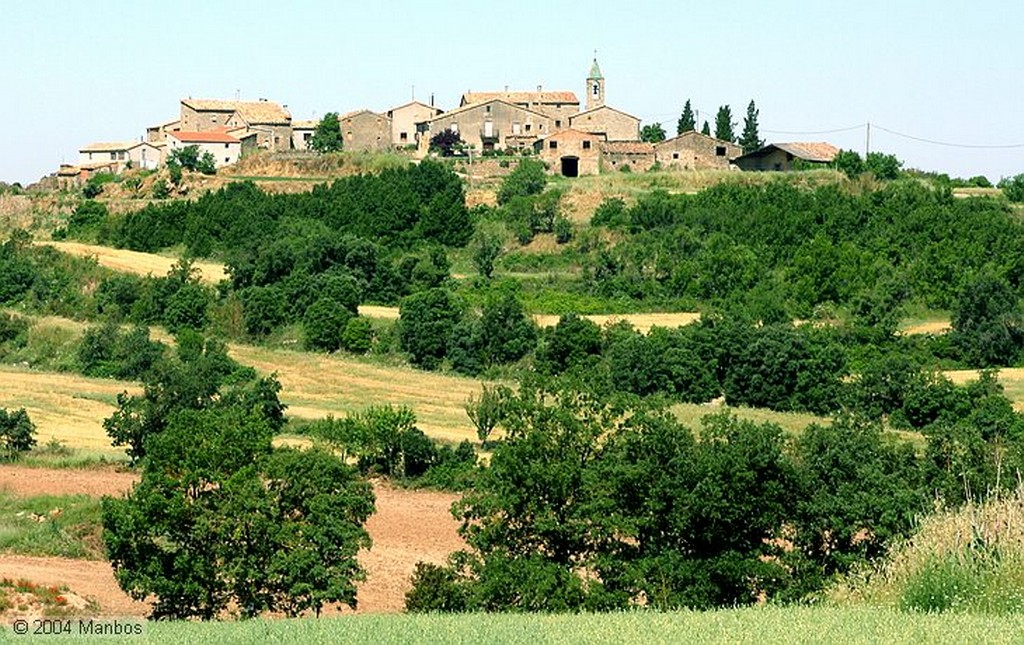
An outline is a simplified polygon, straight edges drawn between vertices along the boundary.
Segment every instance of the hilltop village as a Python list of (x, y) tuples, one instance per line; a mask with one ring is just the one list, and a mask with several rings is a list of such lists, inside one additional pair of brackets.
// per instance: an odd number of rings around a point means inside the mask
[[(381, 111), (357, 109), (338, 116), (345, 151), (403, 151), (416, 158), (427, 156), (431, 137), (448, 129), (463, 141), (466, 148), (484, 154), (523, 152), (541, 157), (551, 173), (571, 177), (618, 170), (643, 171), (653, 167), (689, 169), (789, 170), (797, 159), (806, 164), (830, 163), (839, 150), (828, 143), (774, 143), (744, 155), (740, 145), (691, 130), (657, 143), (641, 141), (641, 119), (606, 103), (606, 80), (595, 57), (586, 78), (583, 103), (572, 90), (508, 91), (466, 92), (459, 99), (457, 107), (447, 110), (415, 100)], [(138, 140), (93, 143), (80, 148), (78, 163), (61, 165), (57, 177), (82, 182), (97, 173), (119, 173), (128, 168), (156, 169), (174, 152), (193, 145), (203, 154), (209, 152), (217, 168), (229, 166), (253, 151), (305, 151), (319, 122), (312, 120), (293, 120), (287, 106), (265, 99), (253, 101), (188, 98), (181, 99), (178, 116), (148, 127)]]

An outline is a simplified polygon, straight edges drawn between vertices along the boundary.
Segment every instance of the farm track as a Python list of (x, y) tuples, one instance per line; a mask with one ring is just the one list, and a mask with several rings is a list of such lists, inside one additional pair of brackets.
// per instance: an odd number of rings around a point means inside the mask
[[(368, 521), (366, 526), (373, 541), (371, 550), (362, 552), (358, 558), (368, 572), (368, 580), (358, 585), (358, 613), (387, 613), (402, 611), (415, 564), (420, 561), (443, 563), (451, 552), (465, 546), (456, 532), (458, 525), (448, 510), (458, 496), (449, 493), (399, 489), (382, 482), (374, 482), (374, 489), (377, 499), (377, 511)], [(14, 579), (23, 578), (42, 585), (66, 585), (76, 594), (97, 601), (101, 616), (145, 616), (149, 610), (149, 604), (134, 601), (117, 587), (109, 562), (0, 554), (0, 576)], [(4, 464), (0, 469), (0, 488), (17, 495), (27, 496), (54, 494), (121, 495), (138, 479), (136, 474), (108, 470), (81, 470), (34, 468)]]

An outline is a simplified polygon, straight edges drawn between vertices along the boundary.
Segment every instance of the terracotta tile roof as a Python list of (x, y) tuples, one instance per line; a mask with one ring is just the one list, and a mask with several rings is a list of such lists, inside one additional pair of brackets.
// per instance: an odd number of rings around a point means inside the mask
[(80, 152), (98, 152), (121, 151), (127, 150), (135, 146), (139, 142), (133, 141), (129, 141), (127, 142), (102, 142), (90, 144), (80, 149)]
[(228, 112), (238, 112), (239, 116), (249, 124), (278, 125), (285, 125), (291, 122), (291, 114), (275, 102), (265, 101), (232, 101), (190, 98), (181, 100), (181, 103), (197, 111)]
[(444, 111), (434, 106), (429, 105), (417, 100), (413, 100), (404, 104), (391, 108), (387, 112), (389, 114), (408, 107), (419, 106), (435, 112), (436, 113), (440, 113)]
[(292, 121), (292, 129), (315, 129), (320, 122), (317, 120), (301, 120), (299, 121)]
[(790, 142), (788, 143), (777, 143), (771, 144), (767, 147), (775, 147), (791, 154), (795, 157), (808, 161), (815, 162), (832, 162), (840, 150), (827, 142)]
[(648, 142), (630, 141), (613, 141), (611, 142), (603, 142), (600, 146), (602, 152), (613, 154), (654, 154), (654, 146)]
[(709, 136), (695, 130), (688, 131), (654, 145), (658, 148), (674, 143), (678, 141), (690, 138), (697, 138), (720, 144), (739, 147), (738, 144), (728, 141)]
[(168, 136), (172, 137), (184, 143), (240, 143), (239, 139), (223, 132), (209, 131), (205, 132), (169, 132)]
[(578, 105), (579, 101), (574, 92), (566, 91), (542, 91), (540, 92), (469, 92), (462, 95), (461, 106), (489, 101), (495, 99), (500, 99), (515, 104), (531, 104), (535, 103), (548, 104), (557, 104), (562, 103)]

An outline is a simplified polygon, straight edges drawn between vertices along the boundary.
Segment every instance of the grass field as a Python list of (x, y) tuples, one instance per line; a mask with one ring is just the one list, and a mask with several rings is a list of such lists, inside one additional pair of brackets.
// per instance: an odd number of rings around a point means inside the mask
[[(51, 246), (64, 253), (82, 257), (95, 257), (99, 264), (112, 270), (142, 275), (164, 276), (179, 259), (157, 254), (145, 253), (96, 245), (71, 242), (44, 241), (39, 243)], [(202, 281), (213, 285), (226, 277), (224, 266), (215, 262), (195, 261), (194, 266), (200, 270)]]
[(467, 643), (502, 643), (531, 645), (573, 643), (647, 644), (652, 643), (792, 644), (809, 643), (1019, 643), (1024, 629), (1024, 616), (994, 617), (980, 615), (910, 614), (892, 610), (866, 608), (788, 607), (758, 607), (704, 612), (683, 611), (663, 613), (642, 611), (605, 614), (547, 615), (540, 614), (382, 615), (356, 615), (314, 619), (282, 620), (257, 620), (235, 623), (147, 623), (144, 634), (131, 642), (170, 644), (215, 642), (224, 645), (236, 643)]

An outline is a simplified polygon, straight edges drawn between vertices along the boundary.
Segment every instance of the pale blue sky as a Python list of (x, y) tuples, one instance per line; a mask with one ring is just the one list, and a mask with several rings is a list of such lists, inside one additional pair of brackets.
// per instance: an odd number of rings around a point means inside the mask
[[(77, 158), (78, 148), (91, 142), (139, 139), (146, 126), (176, 117), (181, 97), (271, 99), (288, 105), (296, 120), (365, 107), (381, 111), (415, 97), (451, 109), (465, 90), (570, 89), (583, 99), (583, 85), (595, 48), (606, 80), (608, 103), (650, 122), (661, 121), (671, 134), (687, 97), (711, 122), (718, 105), (730, 104), (739, 130), (748, 101), (756, 100), (763, 137), (770, 141), (823, 140), (864, 152), (865, 128), (826, 134), (791, 134), (874, 124), (870, 148), (896, 154), (910, 166), (962, 176), (986, 175), (994, 181), (1024, 171), (1024, 35), (1024, 0), (982, 0), (974, 2), (866, 1), (601, 2), (523, 1), (231, 2), (181, 0), (173, 3), (37, 0), (2, 3), (0, 28), (0, 180), (28, 183)], [(960, 144), (1019, 147), (998, 149), (955, 148), (921, 143), (885, 132), (878, 127), (921, 138)]]

